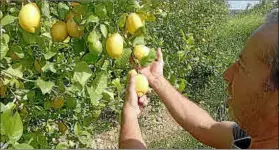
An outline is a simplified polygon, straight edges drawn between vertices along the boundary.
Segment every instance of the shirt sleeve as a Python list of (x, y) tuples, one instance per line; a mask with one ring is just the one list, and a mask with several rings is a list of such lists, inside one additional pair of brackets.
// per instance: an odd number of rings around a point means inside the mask
[(239, 125), (235, 123), (233, 126), (233, 136), (234, 140), (242, 139), (243, 138), (248, 137), (247, 133), (238, 126)]

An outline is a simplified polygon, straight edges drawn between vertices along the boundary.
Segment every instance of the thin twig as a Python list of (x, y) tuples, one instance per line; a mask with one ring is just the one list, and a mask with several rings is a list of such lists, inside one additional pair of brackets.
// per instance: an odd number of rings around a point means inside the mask
[(8, 74), (12, 76), (20, 79), (28, 82), (36, 82), (34, 80), (30, 80), (20, 77), (13, 75), (5, 71), (2, 72)]

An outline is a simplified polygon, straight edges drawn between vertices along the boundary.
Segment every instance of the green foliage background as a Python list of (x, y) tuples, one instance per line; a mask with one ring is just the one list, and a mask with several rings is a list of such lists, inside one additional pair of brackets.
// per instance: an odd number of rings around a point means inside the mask
[[(1, 73), (0, 77), (1, 107), (1, 146), (15, 148), (91, 148), (95, 146), (92, 140), (95, 134), (108, 130), (119, 123), (127, 79), (127, 72), (133, 67), (128, 63), (133, 45), (143, 43), (152, 48), (162, 47), (165, 64), (164, 75), (181, 93), (198, 103), (212, 114), (215, 119), (220, 120), (228, 119), (225, 109), (226, 94), (225, 89), (226, 85), (222, 78), (222, 74), (228, 66), (236, 60), (238, 54), (244, 46), (245, 42), (252, 32), (262, 23), (264, 15), (273, 8), (279, 6), (266, 1), (249, 10), (236, 15), (229, 15), (228, 5), (223, 0), (167, 0), (163, 1), (151, 0), (141, 0), (139, 4), (134, 0), (109, 0), (105, 1), (93, 0), (89, 3), (85, 2), (79, 7), (70, 8), (70, 2), (56, 2), (43, 0), (36, 2), (41, 11), (41, 29), (34, 34), (27, 33), (19, 26), (17, 17), (21, 6), (21, 2), (17, 2), (1, 5), (1, 54), (0, 63)], [(65, 20), (65, 15), (70, 9), (82, 14), (84, 18), (75, 18), (75, 21), (85, 26), (85, 35), (81, 38), (72, 38), (60, 43), (51, 42), (50, 28), (58, 20)], [(125, 39), (125, 48), (123, 56), (116, 60), (109, 58), (105, 50), (105, 42), (108, 35), (118, 31)], [(136, 11), (143, 14), (147, 20), (146, 27), (139, 31), (136, 36), (131, 36), (124, 31), (126, 14)], [(99, 55), (95, 55), (89, 52), (87, 37), (91, 32), (97, 32), (103, 45), (103, 52)], [(51, 108), (51, 103), (56, 96), (63, 96), (66, 104), (60, 109)], [(161, 104), (155, 93), (149, 94), (154, 111), (160, 111)], [(196, 144), (188, 145), (181, 144), (181, 148), (191, 148)], [(60, 131), (63, 127), (67, 128), (66, 133)], [(18, 58), (14, 59), (12, 54), (16, 54)], [(161, 147), (169, 147), (161, 143)]]

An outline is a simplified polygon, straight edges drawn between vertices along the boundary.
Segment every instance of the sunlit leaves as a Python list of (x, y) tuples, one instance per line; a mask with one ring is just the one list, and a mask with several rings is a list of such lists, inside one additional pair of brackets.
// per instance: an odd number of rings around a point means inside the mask
[(94, 79), (93, 84), (89, 87), (87, 87), (87, 91), (90, 97), (91, 103), (93, 106), (98, 105), (99, 100), (102, 98), (102, 93), (105, 89), (107, 86), (107, 78), (108, 78), (106, 74), (106, 73), (101, 72), (99, 73), (98, 73), (96, 78)]
[(36, 80), (36, 84), (41, 90), (41, 91), (43, 94), (50, 93), (52, 89), (55, 84), (53, 82), (49, 81), (45, 81), (40, 78)]
[(85, 85), (87, 81), (90, 77), (92, 73), (86, 62), (82, 61), (78, 63), (77, 63), (75, 68), (74, 71), (75, 71), (73, 77), (73, 82), (77, 82), (78, 83), (82, 86), (84, 86)]
[(13, 142), (14, 142), (18, 141), (21, 137), (23, 133), (23, 125), (21, 119), (21, 118), (18, 112), (13, 113), (12, 109), (6, 109), (1, 115), (1, 128), (4, 128), (0, 130), (2, 131), (3, 130), (5, 134), (6, 135), (8, 136), (10, 141)]
[(3, 27), (12, 23), (18, 18), (10, 15), (6, 15), (5, 17), (1, 19), (1, 23), (0, 23)]

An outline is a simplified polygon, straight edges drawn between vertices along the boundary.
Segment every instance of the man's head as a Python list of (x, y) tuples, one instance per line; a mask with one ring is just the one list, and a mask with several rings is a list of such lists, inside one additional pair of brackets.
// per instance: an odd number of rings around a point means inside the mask
[[(241, 53), (238, 61), (233, 64), (224, 74), (224, 78), (229, 84), (228, 90), (231, 96), (228, 103), (234, 117), (241, 127), (245, 129), (249, 134), (253, 134), (263, 122), (268, 123), (274, 123), (278, 125), (278, 79), (279, 73), (278, 30), (278, 9), (275, 9), (266, 16), (265, 23), (256, 30), (251, 36), (247, 42), (245, 47)], [(269, 122), (266, 120), (273, 120), (273, 122)]]

